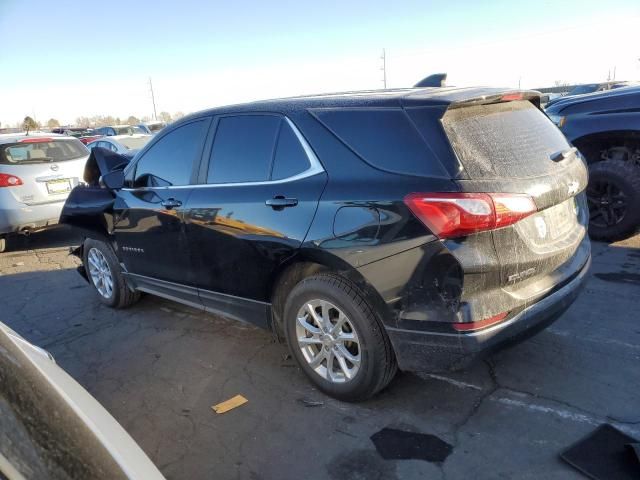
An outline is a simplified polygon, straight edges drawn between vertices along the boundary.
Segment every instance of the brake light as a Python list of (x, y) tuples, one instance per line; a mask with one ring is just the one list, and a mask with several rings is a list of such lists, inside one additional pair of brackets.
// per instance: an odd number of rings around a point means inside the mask
[(521, 92), (512, 92), (514, 93), (509, 93), (502, 95), (501, 100), (507, 102), (505, 101), (510, 101), (523, 100), (525, 95)]
[(10, 187), (23, 185), (23, 181), (18, 177), (13, 175), (0, 173), (0, 188), (3, 187)]
[(488, 193), (411, 193), (405, 197), (404, 202), (416, 217), (436, 235), (440, 238), (455, 238), (479, 232), (505, 227), (513, 224), (537, 211), (535, 204), (532, 198), (526, 195), (518, 194)]
[(53, 139), (52, 138), (44, 137), (28, 137), (30, 138), (25, 138), (18, 141), (20, 143), (45, 143), (53, 141)]

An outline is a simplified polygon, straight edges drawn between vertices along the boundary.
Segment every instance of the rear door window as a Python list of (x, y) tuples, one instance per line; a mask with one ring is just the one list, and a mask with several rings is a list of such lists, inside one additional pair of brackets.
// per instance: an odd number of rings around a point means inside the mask
[(272, 115), (240, 115), (220, 118), (216, 131), (207, 176), (207, 183), (232, 183), (265, 181), (269, 179), (271, 166), (281, 121), (280, 117)]
[(299, 139), (287, 120), (277, 115), (239, 115), (220, 118), (216, 131), (207, 176), (207, 183), (214, 184), (256, 182), (286, 179), (302, 173), (310, 168), (310, 160)]
[(310, 161), (296, 134), (287, 121), (283, 120), (278, 138), (272, 169), (271, 180), (279, 180), (291, 177), (301, 173), (310, 168)]
[(480, 105), (451, 109), (447, 111), (442, 120), (444, 128), (454, 150), (470, 178), (492, 178), (507, 177), (524, 178), (548, 174), (562, 166), (550, 159), (551, 155), (568, 150), (570, 146), (562, 134), (545, 115), (529, 101), (513, 101), (486, 105)]
[(135, 171), (134, 187), (160, 187), (189, 185), (194, 163), (200, 159), (209, 120), (203, 119), (186, 124), (175, 129), (164, 136), (147, 150), (136, 164)]

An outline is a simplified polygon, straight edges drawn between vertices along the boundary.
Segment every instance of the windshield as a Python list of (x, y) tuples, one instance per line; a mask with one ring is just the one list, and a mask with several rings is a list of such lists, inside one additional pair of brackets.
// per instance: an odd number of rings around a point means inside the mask
[(127, 137), (119, 139), (117, 141), (128, 149), (136, 149), (134, 150), (140, 149), (145, 146), (148, 142), (152, 136), (142, 136), (140, 137)]
[(32, 138), (13, 143), (0, 145), (0, 164), (30, 164), (56, 162), (71, 160), (87, 156), (89, 153), (87, 149), (80, 141), (73, 139), (62, 139), (58, 140), (44, 138), (42, 139)]
[(123, 127), (113, 127), (116, 133), (116, 135), (122, 135), (143, 134), (148, 133), (144, 131), (141, 127), (137, 126), (125, 126)]

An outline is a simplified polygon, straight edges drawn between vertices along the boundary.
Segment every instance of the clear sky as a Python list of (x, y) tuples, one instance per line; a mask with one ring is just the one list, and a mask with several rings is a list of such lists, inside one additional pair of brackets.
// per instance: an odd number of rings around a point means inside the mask
[(555, 81), (579, 82), (604, 81), (615, 66), (617, 79), (640, 80), (640, 0), (567, 0), (529, 2), (509, 1), (366, 1), (300, 0), (293, 2), (246, 0), (225, 1), (163, 0), (114, 0), (102, 1), (0, 0), (0, 123), (10, 125), (31, 114), (43, 123), (53, 116), (66, 124), (81, 115), (144, 116), (153, 113), (147, 79), (152, 76), (158, 112), (192, 111), (223, 104), (297, 94), (382, 87), (381, 50), (386, 47), (388, 87), (408, 87), (429, 73), (448, 71), (450, 85), (486, 85), (531, 88), (550, 85)]

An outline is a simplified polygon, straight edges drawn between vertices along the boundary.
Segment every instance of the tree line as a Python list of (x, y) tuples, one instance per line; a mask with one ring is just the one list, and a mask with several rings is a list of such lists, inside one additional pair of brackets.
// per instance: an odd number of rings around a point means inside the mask
[[(144, 116), (140, 118), (132, 115), (125, 119), (118, 117), (97, 115), (92, 117), (81, 116), (77, 118), (73, 126), (88, 128), (96, 128), (104, 126), (125, 124), (134, 125), (152, 121), (152, 117)], [(50, 118), (44, 125), (30, 116), (26, 116), (22, 122), (18, 122), (13, 126), (29, 131), (37, 130), (45, 126), (48, 128), (54, 128), (62, 126), (56, 118)], [(173, 115), (168, 112), (159, 112), (157, 120), (167, 123), (177, 120), (185, 115), (183, 112), (175, 112)]]

